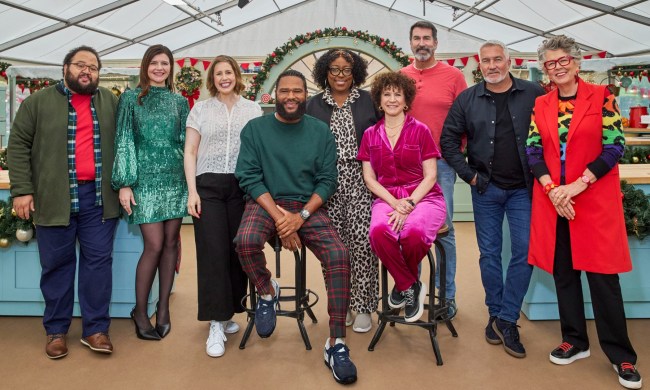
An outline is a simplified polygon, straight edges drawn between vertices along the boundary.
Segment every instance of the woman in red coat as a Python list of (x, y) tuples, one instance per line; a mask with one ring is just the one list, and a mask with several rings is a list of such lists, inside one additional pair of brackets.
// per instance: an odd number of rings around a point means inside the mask
[(581, 54), (574, 40), (565, 36), (558, 36), (544, 41), (538, 50), (539, 61), (544, 71), (557, 88), (536, 100), (527, 146), (529, 164), (537, 180), (534, 187), (529, 262), (554, 275), (563, 341), (550, 355), (551, 362), (562, 365), (590, 356), (581, 283), (581, 271), (585, 271), (590, 289), (594, 314), (600, 345), (617, 372), (620, 384), (627, 388), (636, 389), (641, 387), (642, 379), (635, 367), (637, 356), (627, 335), (626, 321), (618, 273), (631, 271), (631, 263), (624, 221), (617, 162), (623, 154), (625, 141), (621, 128), (621, 118), (615, 98), (605, 87), (586, 83), (578, 77)]

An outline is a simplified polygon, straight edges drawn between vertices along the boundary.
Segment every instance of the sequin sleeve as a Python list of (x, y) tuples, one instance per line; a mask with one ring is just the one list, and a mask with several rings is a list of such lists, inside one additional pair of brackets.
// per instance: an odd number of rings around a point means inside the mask
[(187, 120), (190, 111), (188, 101), (182, 97), (177, 95), (180, 99), (179, 105), (180, 105), (179, 113), (180, 121), (180, 142), (183, 146), (185, 144), (186, 128), (187, 124)]
[(117, 133), (115, 140), (115, 158), (113, 167), (111, 185), (116, 190), (121, 188), (134, 186), (137, 182), (137, 175), (138, 165), (136, 157), (136, 149), (134, 141), (134, 106), (136, 103), (137, 95), (131, 91), (122, 94), (120, 98), (117, 111), (116, 126)]

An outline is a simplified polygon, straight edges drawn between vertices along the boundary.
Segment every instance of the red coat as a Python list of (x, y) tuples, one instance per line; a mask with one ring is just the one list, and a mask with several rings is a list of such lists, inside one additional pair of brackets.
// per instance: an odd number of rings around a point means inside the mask
[[(624, 220), (618, 166), (618, 164), (574, 199), (575, 220), (569, 221), (573, 265), (573, 269), (599, 273), (610, 274), (630, 271), (632, 268)], [(588, 164), (596, 159), (602, 151), (602, 112), (604, 100), (609, 93), (606, 87), (589, 84), (579, 80), (576, 103), (569, 129), (567, 141), (565, 167), (566, 183), (571, 183), (579, 179)], [(556, 233), (557, 212), (539, 182), (534, 181), (529, 254), (529, 263), (551, 273), (553, 269)], [(544, 159), (554, 183), (560, 183), (561, 164), (560, 159), (558, 124), (558, 91), (552, 91), (547, 94), (537, 98), (535, 105), (535, 121), (541, 135)]]

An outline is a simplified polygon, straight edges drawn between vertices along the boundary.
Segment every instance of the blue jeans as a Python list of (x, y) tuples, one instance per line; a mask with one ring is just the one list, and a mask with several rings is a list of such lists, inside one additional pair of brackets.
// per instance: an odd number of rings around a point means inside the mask
[(103, 220), (103, 206), (95, 206), (95, 187), (93, 183), (79, 185), (79, 213), (71, 215), (68, 226), (36, 226), (38, 247), (42, 269), (40, 286), (46, 303), (43, 320), (47, 334), (67, 333), (72, 319), (74, 299), (75, 272), (77, 264), (76, 243), (79, 242), (78, 293), (82, 319), (82, 338), (100, 332), (108, 332), (110, 324), (109, 307), (112, 291), (112, 256), (114, 235), (117, 224), (117, 218)]
[[(481, 276), (486, 296), (485, 300), (490, 316), (496, 316), (503, 320), (516, 323), (519, 318), (522, 302), (528, 288), (533, 268), (527, 262), (530, 228), (531, 202), (527, 189), (503, 190), (489, 182), (486, 190), (483, 194), (479, 194), (475, 186), (471, 187), (476, 234), (480, 253), (479, 263), (481, 272)], [(503, 224), (505, 214), (509, 225), (512, 256), (504, 279), (502, 264)]]
[[(446, 298), (451, 299), (455, 299), (456, 287), (455, 283), (456, 265), (456, 254), (455, 231), (452, 220), (453, 216), (453, 199), (454, 187), (457, 176), (455, 170), (442, 159), (437, 159), (437, 181), (441, 188), (444, 196), (447, 210), (447, 215), (444, 223), (449, 227), (449, 231), (448, 235), (440, 240), (446, 254)], [(439, 288), (440, 282), (439, 267), (436, 267), (436, 277), (435, 279), (436, 287)], [(436, 250), (436, 258), (439, 258), (439, 254)]]

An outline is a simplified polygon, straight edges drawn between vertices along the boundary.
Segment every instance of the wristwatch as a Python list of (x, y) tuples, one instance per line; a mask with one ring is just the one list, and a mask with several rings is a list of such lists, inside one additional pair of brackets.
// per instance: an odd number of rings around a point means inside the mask
[(591, 183), (591, 179), (586, 175), (584, 175), (580, 177), (580, 179), (581, 181), (589, 186)]
[(302, 219), (306, 221), (310, 216), (311, 215), (309, 211), (303, 208), (303, 209), (300, 210), (299, 214)]

